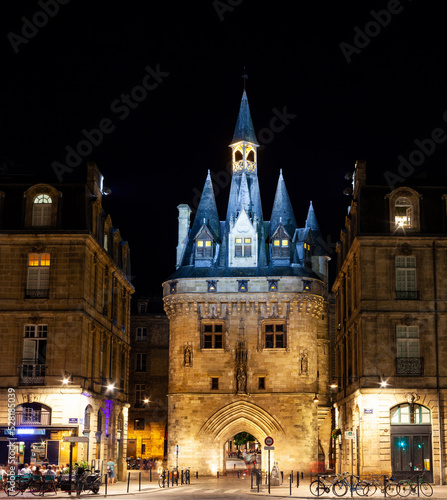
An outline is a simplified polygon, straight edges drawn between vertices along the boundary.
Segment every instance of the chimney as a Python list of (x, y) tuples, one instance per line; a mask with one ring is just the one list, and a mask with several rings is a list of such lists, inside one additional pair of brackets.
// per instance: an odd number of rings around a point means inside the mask
[(182, 204), (177, 207), (179, 212), (178, 221), (178, 243), (177, 247), (176, 270), (180, 267), (188, 240), (188, 236), (190, 228), (190, 217), (191, 211), (190, 207), (186, 204)]

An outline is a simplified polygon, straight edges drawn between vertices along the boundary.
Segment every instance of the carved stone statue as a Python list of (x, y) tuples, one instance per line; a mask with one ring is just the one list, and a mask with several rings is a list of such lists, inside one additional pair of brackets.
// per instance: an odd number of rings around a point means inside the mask
[(303, 375), (307, 375), (308, 373), (308, 355), (307, 351), (303, 351), (301, 354), (300, 363), (300, 373)]
[(237, 388), (239, 393), (241, 392), (245, 393), (246, 391), (246, 375), (244, 370), (243, 367), (239, 367), (237, 375)]
[(187, 345), (184, 346), (184, 366), (192, 366), (192, 351), (191, 346), (187, 344)]

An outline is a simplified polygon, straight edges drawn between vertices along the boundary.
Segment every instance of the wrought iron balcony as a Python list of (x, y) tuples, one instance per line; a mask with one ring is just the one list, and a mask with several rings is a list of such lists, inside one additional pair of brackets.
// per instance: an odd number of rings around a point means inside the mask
[(40, 385), (44, 384), (45, 380), (45, 364), (23, 364), (20, 368), (20, 384), (25, 385)]
[(424, 358), (420, 357), (400, 357), (396, 359), (396, 375), (421, 376), (424, 374)]
[(39, 425), (51, 425), (51, 412), (43, 410), (39, 410), (23, 409), (25, 410), (15, 412), (15, 426), (25, 426), (30, 425), (34, 426)]
[(25, 292), (25, 298), (49, 298), (49, 289), (26, 289)]
[(396, 289), (396, 299), (399, 300), (419, 300), (419, 291), (397, 291)]

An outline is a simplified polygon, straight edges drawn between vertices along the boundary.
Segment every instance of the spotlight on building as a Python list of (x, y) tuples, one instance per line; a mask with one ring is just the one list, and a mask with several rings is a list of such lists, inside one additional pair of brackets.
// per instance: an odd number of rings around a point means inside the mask
[(334, 389), (338, 388), (338, 385), (334, 379), (330, 385), (330, 388), (333, 389)]
[(68, 385), (68, 383), (72, 381), (72, 376), (69, 372), (65, 371), (64, 374), (64, 376), (62, 380), (62, 384), (64, 385)]
[(143, 400), (144, 403), (147, 404), (151, 401), (150, 400), (146, 398), (146, 399)]
[(316, 393), (315, 396), (313, 400), (314, 403), (318, 403), (319, 401), (318, 395)]
[(113, 391), (115, 388), (115, 386), (113, 382), (111, 381), (109, 381), (106, 387), (108, 391)]

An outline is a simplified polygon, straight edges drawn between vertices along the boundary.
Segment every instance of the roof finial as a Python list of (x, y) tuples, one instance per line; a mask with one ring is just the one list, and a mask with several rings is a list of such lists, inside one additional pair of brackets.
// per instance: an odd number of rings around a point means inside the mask
[(246, 73), (245, 64), (244, 67), (244, 71), (242, 77), (244, 81), (244, 92), (246, 89), (246, 80), (248, 80), (248, 75)]

